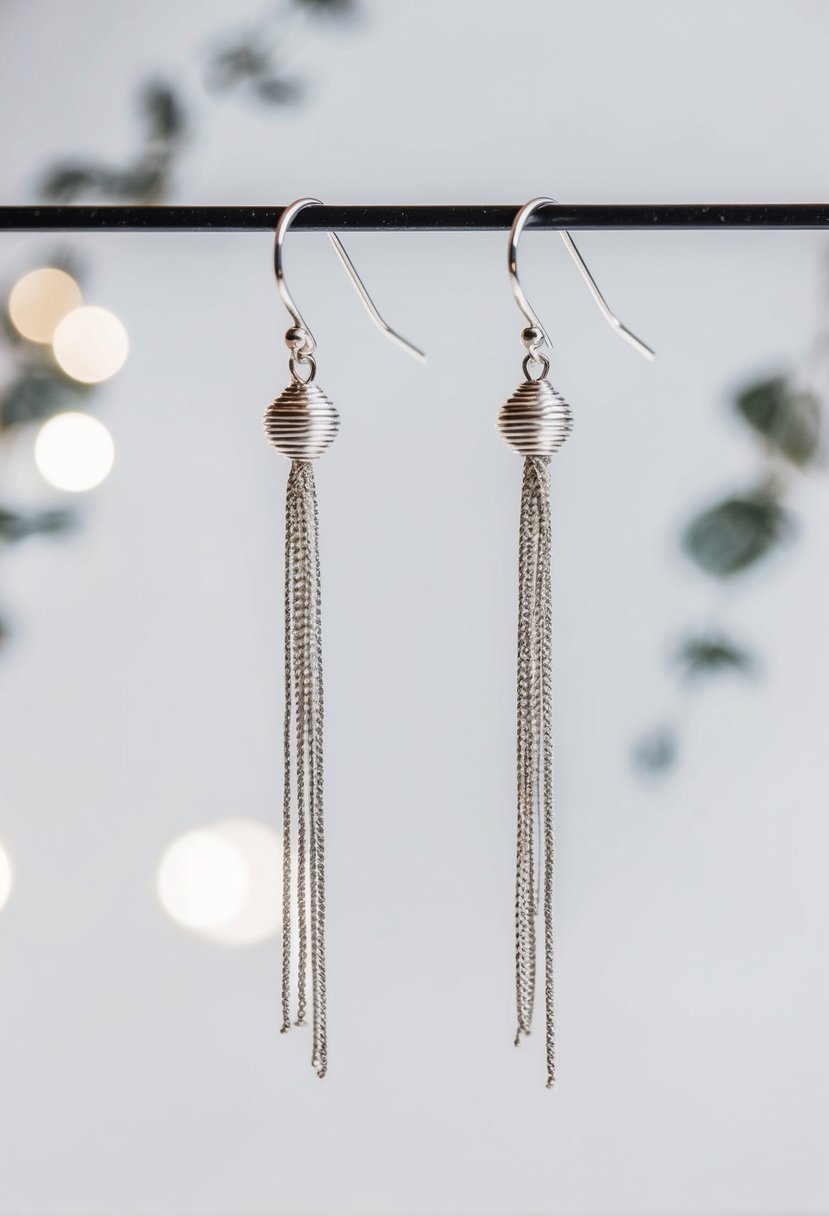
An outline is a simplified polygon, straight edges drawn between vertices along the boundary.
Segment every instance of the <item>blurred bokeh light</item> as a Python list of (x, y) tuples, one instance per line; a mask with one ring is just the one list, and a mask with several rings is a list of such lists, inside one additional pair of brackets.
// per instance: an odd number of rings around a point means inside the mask
[(55, 357), (62, 370), (73, 379), (83, 383), (99, 383), (110, 378), (120, 370), (127, 358), (129, 347), (127, 332), (119, 318), (110, 311), (99, 306), (85, 305), (75, 308), (64, 316), (54, 331), (53, 346)]
[(35, 461), (40, 474), (51, 485), (64, 491), (79, 492), (89, 490), (100, 484), (110, 472), (114, 461), (114, 443), (107, 428), (96, 418), (81, 412), (63, 412), (46, 421), (40, 428), (35, 444)]
[(82, 304), (81, 290), (71, 275), (56, 267), (41, 267), (30, 272), (18, 280), (11, 292), (8, 305), (9, 316), (16, 330), (27, 339), (40, 343), (51, 343), (56, 329), (63, 318)]
[(191, 831), (175, 839), (164, 852), (158, 871), (157, 888), (162, 907), (174, 922), (212, 942), (227, 945), (249, 945), (265, 940), (281, 929), (281, 844), (276, 834), (264, 824), (249, 820), (225, 820)]
[(13, 885), (13, 871), (11, 861), (8, 853), (2, 843), (0, 843), (0, 911), (4, 908), (10, 896)]

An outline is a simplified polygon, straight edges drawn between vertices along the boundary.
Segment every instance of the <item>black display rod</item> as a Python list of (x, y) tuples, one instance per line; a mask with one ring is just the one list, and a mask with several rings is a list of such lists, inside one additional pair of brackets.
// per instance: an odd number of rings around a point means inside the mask
[[(556, 204), (533, 214), (526, 227), (540, 229), (604, 230), (816, 229), (829, 227), (829, 203), (684, 203), (674, 204)], [(45, 206), (0, 206), (0, 230), (22, 232), (145, 231), (149, 232), (202, 231), (273, 231), (283, 208), (260, 206)], [(309, 206), (296, 216), (291, 231), (508, 231), (520, 204), (491, 205), (335, 206)]]

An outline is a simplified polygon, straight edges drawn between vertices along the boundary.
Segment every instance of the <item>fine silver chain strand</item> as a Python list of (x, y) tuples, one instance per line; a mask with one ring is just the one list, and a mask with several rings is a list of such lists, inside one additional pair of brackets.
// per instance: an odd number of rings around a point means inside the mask
[[(544, 931), (546, 1064), (548, 1088), (555, 1085), (555, 1046), (553, 946), (554, 815), (553, 810), (552, 687), (551, 532), (548, 457), (527, 457), (524, 464), (519, 531), (519, 607), (517, 673), (517, 761), (516, 946), (516, 1001), (517, 1019), (516, 1044), (530, 1032), (536, 981), (536, 914), (543, 910)], [(536, 869), (543, 884), (542, 897), (536, 892)], [(536, 859), (536, 827), (542, 856)]]
[[(309, 461), (293, 460), (286, 495), (285, 694), (283, 833), (283, 938), (282, 983), (283, 1032), (290, 1028), (291, 935), (295, 900), (297, 936), (297, 1007), (295, 1025), (304, 1025), (308, 1001), (307, 974), (310, 963), (311, 983), (312, 1062), (319, 1077), (327, 1072), (326, 987), (324, 933), (325, 911), (323, 803), (323, 694), (321, 616), (321, 591), (318, 512), (312, 466)], [(293, 888), (292, 833), (296, 821), (296, 882)], [(290, 756), (293, 739), (295, 755)]]

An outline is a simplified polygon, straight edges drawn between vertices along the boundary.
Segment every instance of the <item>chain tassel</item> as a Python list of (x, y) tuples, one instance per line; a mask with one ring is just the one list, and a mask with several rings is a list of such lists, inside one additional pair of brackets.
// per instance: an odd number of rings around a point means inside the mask
[[(524, 362), (525, 379), (503, 405), (498, 416), (498, 430), (509, 447), (524, 458), (519, 533), (519, 595), (517, 677), (517, 837), (515, 919), (516, 950), (516, 1045), (530, 1033), (536, 986), (536, 923), (539, 911), (543, 912), (545, 988), (545, 1032), (547, 1088), (555, 1088), (554, 946), (553, 902), (554, 850), (553, 751), (552, 740), (552, 650), (550, 460), (570, 435), (573, 423), (571, 408), (545, 377), (550, 363), (539, 350), (543, 334), (530, 326), (521, 335), (528, 352)], [(537, 363), (543, 378), (534, 378), (530, 371)]]
[[(284, 730), (283, 850), (282, 1033), (288, 1032), (291, 1024), (291, 980), (293, 912), (295, 907), (298, 949), (296, 1025), (304, 1025), (307, 1008), (307, 978), (310, 962), (311, 990), (312, 1065), (321, 1079), (327, 1072), (324, 831), (323, 822), (323, 698), (320, 570), (318, 512), (312, 464), (309, 460), (294, 459), (291, 464), (286, 497), (285, 582), (285, 707)], [(292, 866), (294, 825), (296, 829), (296, 875), (293, 883)]]
[[(536, 920), (541, 903), (544, 926), (546, 1061), (548, 1089), (555, 1085), (555, 1045), (552, 900), (554, 867), (554, 842), (551, 647), (551, 531), (548, 457), (528, 456), (524, 463), (519, 532), (519, 595), (517, 685), (517, 852), (515, 918), (516, 942), (516, 1046), (531, 1027), (536, 981)], [(537, 886), (537, 870), (542, 880), (540, 898)], [(538, 835), (540, 858), (536, 854), (536, 831)]]

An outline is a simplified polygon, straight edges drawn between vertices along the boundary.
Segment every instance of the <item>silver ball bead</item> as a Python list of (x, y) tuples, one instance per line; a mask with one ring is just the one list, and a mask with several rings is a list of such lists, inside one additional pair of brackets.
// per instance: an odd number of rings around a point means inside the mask
[(544, 340), (544, 336), (541, 330), (534, 326), (528, 326), (521, 331), (521, 343), (528, 349), (539, 346)]
[(551, 456), (560, 448), (572, 431), (573, 417), (570, 406), (547, 380), (526, 380), (521, 383), (499, 412), (497, 425), (502, 438), (518, 454), (524, 456)]
[(315, 460), (326, 450), (337, 434), (340, 423), (339, 414), (324, 392), (314, 382), (302, 383), (294, 381), (265, 410), (264, 427), (268, 440), (282, 455), (291, 460)]
[(285, 332), (285, 341), (286, 345), (290, 350), (295, 351), (304, 350), (310, 353), (314, 348), (314, 343), (307, 331), (298, 326), (292, 326)]

